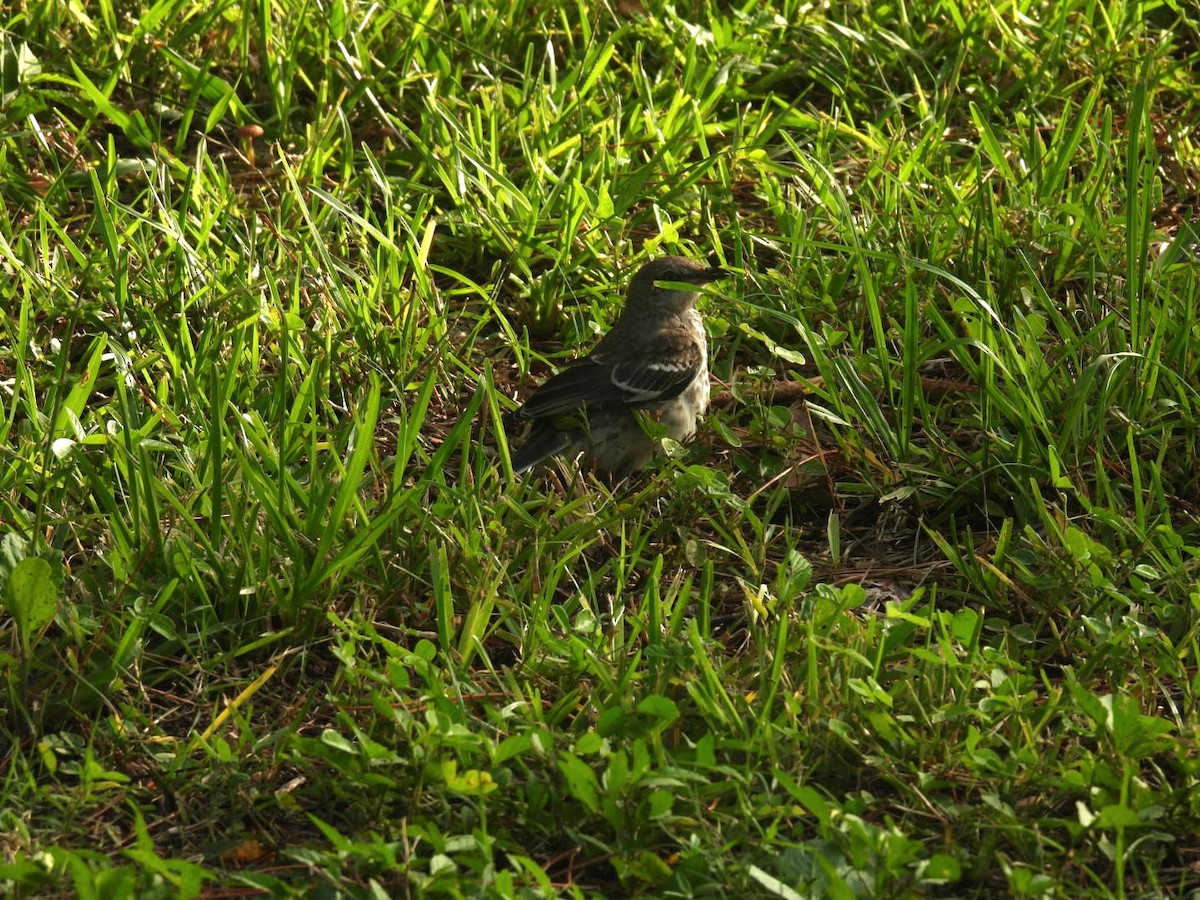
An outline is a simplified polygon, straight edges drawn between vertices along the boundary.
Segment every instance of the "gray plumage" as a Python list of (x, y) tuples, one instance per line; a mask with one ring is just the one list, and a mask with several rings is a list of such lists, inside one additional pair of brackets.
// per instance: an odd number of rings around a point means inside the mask
[(682, 442), (694, 435), (698, 419), (707, 410), (710, 392), (706, 340), (702, 321), (694, 306), (699, 286), (729, 274), (723, 269), (678, 256), (666, 256), (649, 261), (634, 275), (627, 293), (626, 305), (616, 323), (591, 351), (543, 383), (513, 415), (518, 422), (532, 422), (527, 439), (511, 458), (515, 473), (522, 474), (555, 455), (574, 456), (585, 454), (602, 474), (621, 476), (641, 468), (655, 453), (659, 444), (644, 429), (638, 413), (643, 410), (656, 418), (667, 435)]

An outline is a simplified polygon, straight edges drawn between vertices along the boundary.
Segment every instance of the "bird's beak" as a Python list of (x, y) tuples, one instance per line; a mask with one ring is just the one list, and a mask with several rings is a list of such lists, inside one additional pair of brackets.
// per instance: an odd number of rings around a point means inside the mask
[(731, 274), (728, 270), (718, 266), (713, 266), (697, 274), (695, 280), (699, 283), (704, 284), (727, 277)]
[(685, 290), (690, 287), (694, 287), (724, 278), (732, 274), (729, 270), (716, 266), (690, 273), (685, 278), (656, 281), (656, 284), (676, 290)]
[(684, 292), (692, 292), (701, 286), (726, 277), (732, 274), (729, 270), (715, 265), (708, 268), (691, 272), (682, 278), (657, 280), (653, 283), (659, 286), (672, 290)]

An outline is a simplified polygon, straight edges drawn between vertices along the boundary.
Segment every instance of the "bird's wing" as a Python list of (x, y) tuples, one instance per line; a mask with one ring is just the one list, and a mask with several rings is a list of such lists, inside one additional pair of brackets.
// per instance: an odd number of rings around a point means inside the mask
[(568, 414), (583, 409), (622, 407), (642, 408), (677, 397), (699, 374), (705, 363), (702, 350), (695, 342), (665, 339), (660, 346), (647, 348), (647, 352), (632, 356), (614, 351), (596, 352), (575, 362), (542, 384), (517, 414), (523, 418), (544, 418)]
[(611, 382), (622, 394), (622, 405), (640, 407), (672, 399), (680, 394), (695, 380), (703, 363), (702, 357), (697, 353), (686, 357), (655, 358), (623, 361), (613, 366), (610, 373)]
[(611, 380), (611, 369), (587, 356), (575, 361), (538, 387), (516, 414), (522, 418), (547, 418), (574, 413), (581, 409), (619, 404), (619, 392)]

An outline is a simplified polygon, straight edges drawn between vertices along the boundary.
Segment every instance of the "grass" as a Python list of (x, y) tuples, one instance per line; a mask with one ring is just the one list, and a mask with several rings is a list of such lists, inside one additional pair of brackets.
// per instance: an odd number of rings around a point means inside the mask
[[(1198, 484), (1200, 19), (1176, 3), (683, 4), (213, 3), (166, 0), (152, 4), (17, 4), (0, 14), (0, 576), (5, 612), (0, 618), (0, 883), (13, 896), (376, 896), (1175, 897), (1200, 891)], [(718, 399), (696, 442), (615, 491), (588, 479), (509, 478), (501, 420), (534, 381), (590, 344), (618, 312), (621, 285), (643, 259), (664, 251), (717, 256), (739, 276), (705, 301)]]

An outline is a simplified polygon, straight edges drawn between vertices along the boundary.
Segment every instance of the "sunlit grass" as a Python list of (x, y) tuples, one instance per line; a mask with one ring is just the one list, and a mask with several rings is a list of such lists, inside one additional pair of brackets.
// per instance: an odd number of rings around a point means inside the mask
[[(95, 8), (36, 3), (0, 14), (0, 268), (0, 546), (3, 787), (0, 878), (18, 894), (195, 896), (207, 890), (360, 895), (1160, 896), (1196, 887), (1197, 401), (1197, 21), (1168, 5), (1058, 3), (1016, 11), (983, 4), (697, 7), (511, 4)], [(591, 344), (614, 319), (627, 276), (649, 255), (716, 255), (739, 276), (704, 299), (718, 400), (696, 442), (617, 490), (566, 470), (511, 479), (501, 421), (535, 381)]]

